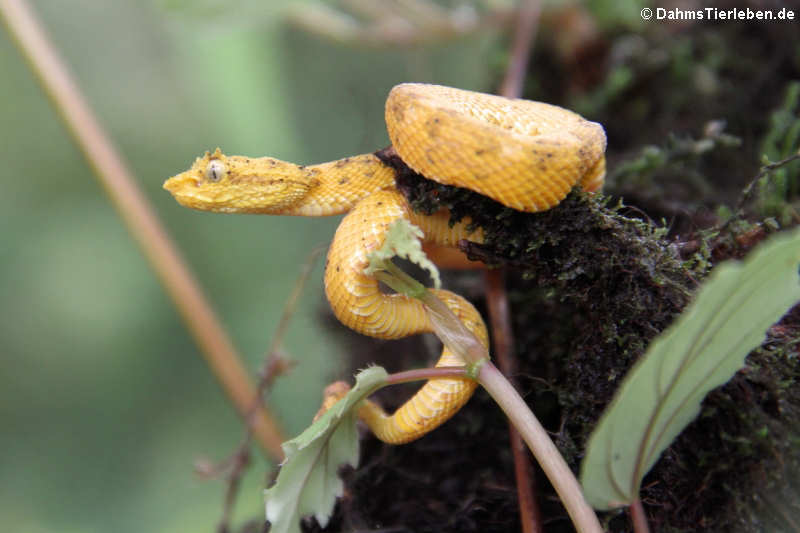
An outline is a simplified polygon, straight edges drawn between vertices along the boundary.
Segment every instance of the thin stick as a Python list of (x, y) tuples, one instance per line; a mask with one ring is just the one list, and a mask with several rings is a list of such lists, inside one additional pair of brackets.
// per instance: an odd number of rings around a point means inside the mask
[(511, 98), (519, 98), (522, 92), (525, 75), (529, 59), (531, 46), (537, 31), (541, 9), (540, 0), (524, 0), (518, 10), (518, 19), (513, 41), (509, 64), (498, 94)]
[[(218, 475), (223, 472), (227, 472), (227, 486), (224, 498), (222, 514), (216, 528), (217, 533), (227, 533), (230, 529), (229, 524), (237, 497), (243, 475), (250, 462), (250, 450), (254, 433), (252, 424), (246, 424), (246, 430), (245, 435), (234, 453), (226, 460), (211, 468), (211, 475)], [(260, 399), (276, 378), (286, 372), (290, 365), (280, 351), (276, 349), (264, 364), (258, 386), (259, 394), (259, 399), (254, 405), (254, 409), (262, 403)]]
[(223, 504), (222, 514), (216, 529), (217, 533), (227, 533), (230, 529), (230, 520), (244, 473), (250, 462), (250, 450), (254, 433), (253, 423), (259, 408), (263, 406), (264, 396), (277, 378), (287, 372), (292, 363), (282, 354), (281, 346), (309, 276), (319, 256), (327, 247), (319, 246), (311, 251), (304, 263), (284, 306), (278, 325), (267, 350), (259, 374), (257, 390), (246, 418), (245, 433), (235, 452), (217, 468), (211, 469), (215, 471), (229, 470), (227, 477), (228, 481)]
[(800, 159), (800, 153), (798, 153), (781, 160), (772, 162), (761, 167), (759, 172), (750, 182), (743, 191), (737, 205), (737, 213), (743, 209), (745, 203), (749, 200), (752, 195), (752, 192), (759, 181), (774, 170), (778, 169), (796, 160)]
[(646, 515), (645, 513), (640, 498), (634, 499), (629, 508), (630, 518), (634, 533), (649, 533), (649, 527)]
[(751, 200), (757, 185), (759, 181), (768, 175), (774, 170), (778, 169), (796, 160), (800, 159), (800, 152), (781, 160), (770, 163), (761, 167), (758, 173), (748, 184), (743, 190), (734, 211), (728, 219), (719, 226), (717, 233), (721, 235), (726, 233), (734, 222), (741, 219), (744, 215), (744, 206)]
[[(208, 364), (239, 412), (243, 415), (248, 411), (256, 391), (245, 368), (186, 265), (170, 241), (149, 204), (82, 96), (77, 86), (56, 53), (37, 20), (23, 0), (0, 0), (0, 10), (9, 30), (74, 139), (81, 149), (130, 232), (134, 237), (179, 311), (206, 358)], [(254, 422), (254, 430), (262, 447), (275, 460), (282, 460), (283, 454), (280, 444), (285, 439), (276, 422), (267, 410), (260, 406)]]
[(467, 374), (466, 367), (460, 366), (444, 366), (438, 367), (414, 369), (391, 374), (386, 378), (386, 385), (392, 385), (417, 381), (432, 379), (468, 378)]
[[(494, 355), (500, 369), (514, 387), (517, 388), (513, 377), (516, 371), (516, 360), (514, 356), (514, 339), (510, 321), (508, 300), (505, 288), (505, 276), (501, 269), (488, 270), (485, 277), (487, 285), (487, 304), (493, 336)], [(530, 456), (520, 435), (513, 425), (509, 423), (509, 437), (514, 466), (521, 522), (523, 533), (541, 533), (543, 529), (540, 507), (536, 498), (536, 480)]]
[(259, 379), (256, 391), (246, 417), (246, 425), (248, 438), (254, 433), (259, 409), (264, 407), (264, 394), (273, 383), (274, 379), (286, 371), (288, 367), (286, 361), (279, 357), (281, 346), (287, 331), (289, 323), (296, 310), (300, 297), (319, 256), (326, 248), (326, 246), (318, 246), (310, 252), (303, 265), (290, 294), (285, 304), (275, 332), (269, 347), (265, 354), (263, 363), (259, 373)]
[[(508, 299), (505, 289), (505, 277), (502, 270), (494, 269), (486, 272), (485, 279), (487, 290), (487, 303), (493, 337), (493, 344), (495, 357), (502, 372), (514, 386), (513, 376), (516, 370), (513, 333), (510, 323)], [(500, 88), (500, 95), (510, 98), (520, 98), (522, 91), (531, 49), (537, 30), (541, 8), (539, 0), (526, 0), (521, 5), (512, 45), (510, 61)], [(524, 533), (541, 533), (543, 529), (541, 513), (536, 496), (536, 482), (535, 473), (522, 438), (513, 425), (509, 424), (509, 439), (514, 465), (521, 524)]]
[(316, 246), (308, 255), (302, 266), (299, 274), (294, 284), (291, 292), (284, 305), (283, 310), (268, 350), (265, 353), (263, 371), (269, 366), (270, 359), (283, 343), (290, 321), (296, 310), (299, 299), (304, 289), (308, 279), (319, 257), (327, 248), (327, 246)]

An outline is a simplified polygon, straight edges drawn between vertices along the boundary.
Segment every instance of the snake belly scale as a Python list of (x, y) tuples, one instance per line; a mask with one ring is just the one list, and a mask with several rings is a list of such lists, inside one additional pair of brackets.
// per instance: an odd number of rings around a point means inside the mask
[[(329, 250), (325, 273), (325, 292), (336, 317), (353, 330), (377, 338), (396, 339), (433, 330), (421, 303), (404, 295), (383, 293), (376, 279), (364, 273), (368, 253), (382, 245), (390, 224), (404, 218), (423, 230), (425, 242), (452, 247), (461, 239), (483, 242), (481, 230), (468, 232), (469, 219), (451, 226), (446, 209), (429, 216), (414, 212), (403, 195), (395, 189), (394, 171), (373, 154), (359, 155), (317, 165), (303, 166), (268, 157), (225, 156), (218, 150), (198, 158), (188, 170), (167, 180), (164, 185), (183, 206), (214, 212), (317, 216), (347, 214), (339, 225)], [(384, 114), (391, 143), (403, 161), (417, 173), (441, 183), (469, 188), (516, 210), (531, 212), (546, 210), (558, 204), (575, 185), (592, 192), (601, 188), (604, 179), (606, 138), (602, 126), (565, 109), (544, 103), (512, 99), (435, 85), (402, 84), (391, 89)], [(390, 415), (372, 401), (365, 402), (358, 413), (375, 435), (385, 442), (397, 444), (415, 440), (445, 422), (465, 404), (477, 385), (468, 379), (429, 380), (414, 396)], [(463, 297), (446, 290), (434, 291), (486, 347), (489, 337), (480, 314)], [(445, 347), (436, 366), (457, 366), (464, 363)]]

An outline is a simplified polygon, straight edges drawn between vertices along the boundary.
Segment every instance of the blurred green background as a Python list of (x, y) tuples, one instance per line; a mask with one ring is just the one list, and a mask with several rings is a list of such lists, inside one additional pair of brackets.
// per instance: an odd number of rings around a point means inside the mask
[[(172, 306), (4, 29), (0, 26), (0, 154), (2, 158), (0, 210), (0, 515), (3, 531), (45, 532), (212, 531), (221, 513), (223, 483), (201, 480), (193, 472), (193, 462), (199, 457), (225, 458), (241, 440), (242, 426), (208, 370)], [(282, 14), (288, 0), (222, 2), (73, 0), (69, 2), (30, 2), (88, 99), (195, 272), (250, 368), (257, 369), (300, 266), (314, 246), (329, 241), (338, 220), (214, 215), (181, 209), (160, 186), (165, 178), (187, 167), (203, 151), (220, 146), (228, 153), (273, 156), (301, 163), (314, 163), (377, 149), (388, 144), (381, 108), (390, 86), (402, 81), (429, 81), (485, 91), (496, 72), (500, 41), (490, 33), (410, 50), (368, 50), (338, 45), (286, 28)], [(316, 266), (284, 345), (299, 364), (291, 375), (281, 380), (271, 395), (271, 404), (290, 436), (302, 429), (319, 405), (322, 384), (343, 375), (335, 369), (344, 353), (317, 321), (324, 303), (320, 265)], [(236, 510), (236, 521), (263, 516), (261, 489), (270, 466), (259, 457), (247, 475)]]

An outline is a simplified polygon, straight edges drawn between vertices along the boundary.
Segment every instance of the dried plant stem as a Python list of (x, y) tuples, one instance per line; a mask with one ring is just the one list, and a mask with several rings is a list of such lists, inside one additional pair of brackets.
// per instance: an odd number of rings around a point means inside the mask
[(629, 508), (630, 518), (634, 533), (649, 533), (649, 527), (646, 515), (645, 514), (641, 500), (638, 498), (634, 499)]
[(728, 220), (721, 230), (724, 231), (732, 221), (737, 219), (743, 215), (744, 207), (747, 202), (751, 200), (758, 188), (757, 186), (762, 179), (773, 171), (800, 159), (800, 152), (784, 159), (766, 164), (761, 167), (758, 173), (748, 184), (744, 189), (737, 203), (736, 209), (733, 214)]
[[(500, 370), (516, 389), (516, 384), (513, 378), (516, 371), (516, 359), (514, 355), (514, 341), (512, 332), (507, 294), (505, 290), (505, 274), (500, 268), (486, 271), (487, 297), (487, 304), (493, 336), (493, 352)], [(541, 513), (536, 496), (536, 481), (533, 466), (523, 440), (513, 424), (509, 424), (509, 439), (514, 465), (521, 524), (523, 533), (541, 533), (543, 529)]]
[(292, 363), (284, 355), (281, 348), (290, 322), (295, 312), (303, 290), (320, 254), (325, 250), (325, 246), (318, 246), (311, 251), (303, 265), (283, 309), (278, 325), (267, 350), (260, 370), (256, 393), (246, 417), (245, 433), (235, 452), (221, 464), (223, 468), (212, 469), (216, 471), (228, 470), (226, 492), (224, 497), (222, 514), (216, 529), (217, 533), (226, 533), (230, 531), (230, 522), (243, 475), (250, 463), (250, 451), (254, 433), (254, 423), (259, 407), (263, 406), (264, 396), (276, 379), (288, 371)]
[[(245, 368), (186, 265), (170, 241), (149, 204), (97, 120), (33, 14), (23, 0), (0, 0), (0, 11), (10, 32), (78, 145), (81, 149), (130, 232), (136, 240), (187, 324), (213, 372), (241, 414), (246, 415), (256, 391)], [(280, 444), (284, 438), (276, 422), (266, 409), (260, 407), (252, 425), (261, 445), (274, 460), (282, 460), (283, 454)]]
[(540, 0), (523, 0), (518, 10), (517, 20), (508, 67), (499, 91), (500, 95), (511, 98), (519, 98), (521, 95), (532, 44), (536, 34), (541, 11), (541, 5)]
[[(515, 371), (514, 343), (507, 296), (505, 289), (505, 277), (502, 270), (495, 269), (486, 271), (485, 279), (487, 288), (487, 303), (494, 343), (494, 354), (502, 373), (509, 378), (510, 383), (514, 386), (513, 375)], [(510, 98), (517, 98), (521, 96), (531, 48), (536, 35), (541, 9), (540, 0), (523, 0), (519, 10), (508, 67), (499, 91), (501, 95)], [(521, 436), (513, 424), (509, 424), (509, 440), (513, 458), (521, 522), (523, 533), (541, 533), (543, 529), (540, 510), (536, 496), (536, 484), (535, 473)]]

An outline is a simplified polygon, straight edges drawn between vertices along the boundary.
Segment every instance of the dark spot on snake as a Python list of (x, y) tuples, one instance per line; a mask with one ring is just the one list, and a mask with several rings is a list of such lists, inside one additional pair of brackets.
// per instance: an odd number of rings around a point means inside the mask
[(340, 267), (341, 266), (337, 265), (335, 270), (337, 271), (335, 272), (340, 272)]
[(384, 202), (380, 201), (375, 205), (381, 206), (379, 205), (383, 205), (383, 203)]
[(479, 149), (475, 150), (475, 156), (480, 156), (484, 154), (485, 152), (485, 150), (483, 149)]
[(392, 110), (395, 115), (401, 122), (404, 114), (404, 110), (402, 106), (396, 103), (392, 106)]
[(349, 178), (347, 177), (343, 177), (337, 182), (341, 185), (346, 184), (349, 180)]

